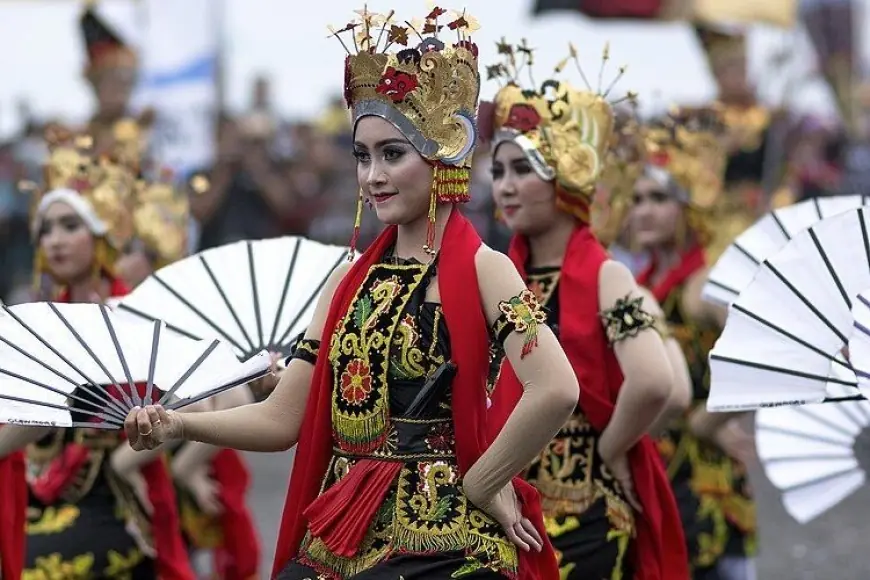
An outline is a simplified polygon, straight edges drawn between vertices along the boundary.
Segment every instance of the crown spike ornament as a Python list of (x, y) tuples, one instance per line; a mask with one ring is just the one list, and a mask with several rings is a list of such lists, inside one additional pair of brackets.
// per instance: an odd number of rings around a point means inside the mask
[[(471, 39), (471, 33), (479, 28), (476, 19), (463, 10), (451, 12), (434, 4), (421, 21), (395, 19), (394, 10), (385, 15), (370, 12), (366, 6), (356, 12), (358, 17), (339, 29), (329, 27), (331, 35), (337, 38), (346, 51), (344, 93), (345, 102), (352, 112), (354, 126), (362, 117), (373, 116), (383, 118), (397, 128), (433, 167), (429, 222), (425, 250), (431, 255), (435, 254), (435, 209), (438, 203), (461, 203), (470, 199), (470, 166), (478, 132), (475, 120), (479, 94), (478, 49)], [(456, 34), (456, 41), (449, 45), (439, 37), (448, 30)], [(353, 241), (358, 237), (360, 220), (355, 220)], [(352, 46), (342, 38), (348, 34), (352, 36)], [(358, 199), (358, 211), (362, 204), (362, 191)]]
[[(586, 223), (590, 223), (590, 207), (596, 186), (605, 168), (615, 125), (613, 105), (626, 100), (634, 101), (637, 96), (631, 92), (611, 104), (607, 98), (624, 73), (627, 67), (620, 67), (617, 76), (603, 89), (606, 66), (610, 58), (609, 44), (604, 47), (597, 86), (594, 90), (580, 63), (576, 46), (569, 44), (568, 55), (554, 67), (552, 77), (537, 85), (531, 72), (534, 64), (534, 52), (525, 39), (515, 46), (503, 39), (495, 46), (502, 61), (487, 67), (487, 77), (501, 82), (501, 87), (492, 103), (481, 105), (481, 123), (486, 123), (495, 147), (509, 140), (521, 148), (539, 177), (556, 183), (557, 203), (560, 208)], [(586, 89), (578, 89), (558, 78), (572, 60)], [(522, 86), (519, 75), (527, 67), (532, 84), (529, 89)]]

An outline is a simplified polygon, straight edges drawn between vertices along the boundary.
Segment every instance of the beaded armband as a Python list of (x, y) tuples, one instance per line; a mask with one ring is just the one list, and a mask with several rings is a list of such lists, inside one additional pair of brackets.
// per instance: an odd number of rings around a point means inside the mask
[(297, 342), (295, 349), (289, 359), (298, 359), (308, 362), (313, 365), (316, 365), (320, 346), (320, 340), (303, 338)]
[(524, 341), (521, 355), (522, 359), (531, 352), (538, 342), (538, 326), (546, 323), (546, 314), (540, 305), (534, 293), (527, 289), (509, 300), (499, 302), (501, 314), (493, 326), (493, 334), (499, 344), (503, 344), (512, 331), (524, 335)]
[(643, 297), (634, 298), (627, 294), (624, 298), (617, 299), (614, 305), (600, 313), (608, 341), (612, 345), (627, 338), (635, 336), (644, 329), (656, 327), (656, 319), (642, 308)]

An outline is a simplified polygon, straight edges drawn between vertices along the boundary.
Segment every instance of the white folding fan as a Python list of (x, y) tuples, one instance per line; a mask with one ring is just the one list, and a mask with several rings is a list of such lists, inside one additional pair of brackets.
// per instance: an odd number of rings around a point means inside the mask
[(870, 196), (857, 195), (809, 199), (797, 204), (769, 212), (734, 240), (716, 262), (708, 276), (708, 280), (702, 290), (702, 297), (706, 300), (729, 306), (749, 284), (763, 261), (773, 255), (800, 232), (821, 220), (870, 203)]
[(236, 386), (244, 384), (267, 373), (271, 362), (269, 354), (264, 351), (240, 363), (231, 348), (219, 341), (199, 341), (166, 331), (165, 324), (158, 322), (149, 323), (130, 318), (121, 319), (104, 304), (59, 304), (40, 302), (12, 306), (0, 305), (0, 423), (70, 427), (121, 428), (126, 415), (134, 406), (159, 403), (169, 408), (179, 408)]
[[(840, 401), (839, 404), (817, 404), (795, 407), (763, 408), (756, 413), (756, 445), (762, 466), (770, 482), (782, 492), (782, 501), (787, 512), (800, 523), (806, 523), (822, 514), (847, 498), (866, 482), (866, 468), (870, 455), (870, 402), (860, 399), (847, 387), (831, 385), (828, 390), (828, 399)], [(847, 369), (841, 369), (838, 373), (844, 381), (854, 380)]]
[(261, 350), (277, 351), (287, 356), (292, 340), (310, 324), (319, 294), (332, 271), (348, 257), (348, 248), (323, 244), (300, 237), (289, 236), (280, 238), (255, 241), (242, 241), (207, 250), (160, 269), (123, 298), (117, 308), (119, 313), (151, 320), (163, 320), (171, 330), (186, 336), (199, 339), (216, 338), (231, 346), (239, 358), (244, 359)]
[(732, 305), (725, 328), (710, 354), (711, 389), (706, 408), (712, 411), (744, 410), (768, 406), (809, 404), (825, 401), (828, 384), (846, 386), (857, 395), (857, 382), (832, 376), (832, 363), (852, 370), (849, 362), (838, 362), (836, 356), (847, 344), (852, 327), (852, 307), (859, 293), (870, 287), (870, 230), (866, 208), (861, 207), (823, 220), (798, 234), (774, 255), (763, 262), (754, 278)]

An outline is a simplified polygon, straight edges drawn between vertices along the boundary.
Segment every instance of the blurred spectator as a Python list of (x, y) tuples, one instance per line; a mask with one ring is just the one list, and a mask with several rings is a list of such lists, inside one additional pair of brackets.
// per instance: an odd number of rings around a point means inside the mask
[(281, 160), (274, 159), (269, 150), (276, 129), (271, 123), (261, 124), (250, 120), (238, 122), (225, 117), (219, 123), (216, 165), (207, 172), (211, 186), (205, 193), (194, 195), (191, 200), (191, 212), (201, 225), (199, 249), (204, 249), (240, 240), (272, 237), (292, 233), (291, 220), (297, 197), (281, 170)]

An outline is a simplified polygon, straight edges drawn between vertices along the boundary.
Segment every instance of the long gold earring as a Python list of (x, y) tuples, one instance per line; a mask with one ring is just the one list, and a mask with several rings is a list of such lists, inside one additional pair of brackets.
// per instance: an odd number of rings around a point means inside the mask
[(363, 197), (364, 199), (362, 188), (359, 188), (354, 222), (353, 231), (348, 254), (348, 261), (353, 261), (356, 251), (356, 249), (361, 229), (362, 210), (363, 204)]

